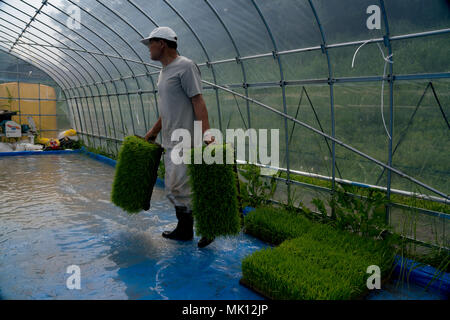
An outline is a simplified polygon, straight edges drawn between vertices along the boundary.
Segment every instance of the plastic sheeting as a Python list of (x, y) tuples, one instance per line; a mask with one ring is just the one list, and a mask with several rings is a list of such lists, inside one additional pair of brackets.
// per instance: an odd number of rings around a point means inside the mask
[[(143, 136), (158, 118), (158, 97), (156, 85), (160, 64), (150, 60), (148, 49), (138, 41), (157, 26), (169, 26), (175, 30), (179, 39), (179, 53), (193, 59), (200, 67), (204, 84), (204, 95), (212, 127), (223, 130), (238, 128), (279, 129), (280, 165), (285, 170), (325, 176), (331, 180), (344, 179), (358, 185), (376, 185), (393, 194), (398, 190), (438, 197), (437, 201), (449, 203), (450, 186), (449, 103), (450, 71), (449, 48), (449, 2), (445, 0), (377, 0), (225, 0), (120, 0), (116, 1), (96, 0), (6, 0), (0, 2), (0, 49), (36, 66), (53, 78), (61, 88), (72, 127), (80, 133), (90, 146), (116, 152), (123, 137), (135, 134)], [(445, 235), (430, 234), (437, 240), (430, 244), (448, 247), (448, 215), (441, 211), (436, 228)], [(434, 217), (435, 211), (412, 208), (411, 211)], [(388, 209), (386, 219), (395, 218), (393, 210)], [(423, 237), (415, 240), (429, 241)]]
[[(0, 207), (0, 243), (2, 272), (0, 276), (0, 297), (4, 299), (233, 299), (240, 300), (262, 298), (239, 284), (242, 258), (269, 245), (242, 233), (234, 237), (219, 237), (205, 249), (198, 249), (196, 245), (197, 236), (193, 241), (184, 242), (172, 241), (161, 237), (161, 231), (175, 227), (176, 220), (173, 208), (164, 196), (160, 181), (154, 191), (152, 206), (149, 212), (142, 212), (138, 215), (130, 216), (109, 202), (109, 188), (113, 179), (114, 161), (106, 161), (105, 157), (91, 154), (96, 160), (68, 151), (51, 151), (39, 153), (47, 156), (32, 156), (33, 152), (28, 152), (29, 157), (0, 157), (0, 166), (13, 165), (17, 169), (0, 176), (7, 189), (3, 194), (9, 205)], [(446, 299), (446, 292), (432, 287), (429, 291), (424, 291), (423, 286), (433, 272), (430, 267), (413, 270), (409, 283), (393, 283), (369, 295), (366, 299)], [(69, 275), (66, 271), (69, 265), (79, 265), (81, 272), (81, 290), (70, 290), (65, 286)], [(443, 286), (439, 281), (434, 286)], [(104, 161), (112, 166), (105, 166)]]

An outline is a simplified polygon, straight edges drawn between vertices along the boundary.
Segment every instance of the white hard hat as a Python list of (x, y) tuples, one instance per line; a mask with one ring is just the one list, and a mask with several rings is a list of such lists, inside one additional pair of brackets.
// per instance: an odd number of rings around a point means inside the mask
[(148, 37), (140, 40), (142, 44), (148, 45), (148, 42), (149, 44), (151, 38), (156, 38), (165, 39), (170, 41), (177, 42), (177, 36), (176, 34), (171, 28), (167, 27), (157, 27), (150, 33)]

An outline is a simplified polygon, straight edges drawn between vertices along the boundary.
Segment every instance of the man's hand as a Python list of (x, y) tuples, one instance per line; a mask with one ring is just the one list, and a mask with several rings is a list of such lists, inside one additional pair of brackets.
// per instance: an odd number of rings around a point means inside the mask
[(160, 116), (154, 125), (147, 133), (144, 137), (145, 140), (150, 141), (148, 140), (155, 141), (157, 136), (161, 129), (161, 118)]
[(214, 142), (215, 140), (214, 136), (210, 136), (208, 140), (208, 138), (204, 140), (205, 144), (208, 145)]
[(146, 134), (144, 138), (146, 139), (144, 140), (151, 141), (155, 141), (157, 137), (157, 134), (153, 134), (151, 131), (147, 134)]
[(205, 102), (201, 93), (191, 98), (192, 103), (194, 108), (194, 112), (196, 120), (201, 121), (202, 121), (202, 133), (204, 134), (210, 127), (208, 117), (208, 113)]

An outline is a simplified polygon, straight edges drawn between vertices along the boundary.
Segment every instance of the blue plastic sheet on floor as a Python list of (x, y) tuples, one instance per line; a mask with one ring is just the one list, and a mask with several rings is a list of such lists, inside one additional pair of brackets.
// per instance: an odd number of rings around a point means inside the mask
[[(0, 166), (15, 167), (1, 178), (6, 187), (2, 195), (0, 211), (0, 296), (4, 299), (238, 299), (262, 299), (259, 295), (240, 285), (242, 258), (268, 245), (244, 234), (233, 237), (219, 237), (208, 247), (201, 249), (197, 248), (198, 235), (193, 241), (183, 242), (166, 239), (161, 236), (162, 231), (173, 229), (176, 225), (175, 211), (161, 188), (155, 188), (150, 211), (143, 211), (136, 215), (130, 215), (113, 205), (109, 200), (114, 172), (114, 168), (80, 154), (54, 155), (47, 156), (11, 157), (0, 157)], [(81, 272), (81, 290), (69, 290), (65, 284), (70, 275), (65, 272), (69, 265), (79, 265)]]
[(390, 283), (386, 284), (379, 290), (375, 290), (368, 295), (366, 299), (369, 300), (448, 300), (448, 294), (441, 290), (437, 291), (433, 289), (425, 290), (425, 288), (413, 282), (410, 282), (394, 280)]
[(111, 166), (115, 167), (116, 163), (116, 160), (114, 160), (102, 155), (87, 151), (87, 149), (83, 146), (80, 150), (80, 152), (82, 152), (88, 156), (98, 161), (102, 162)]
[[(4, 299), (239, 299), (263, 299), (258, 294), (240, 285), (242, 258), (269, 245), (257, 239), (242, 233), (235, 237), (219, 237), (208, 247), (201, 249), (197, 248), (198, 236), (193, 241), (181, 242), (162, 238), (161, 232), (175, 228), (176, 222), (174, 209), (166, 198), (162, 188), (155, 188), (150, 211), (129, 215), (112, 204), (109, 197), (114, 173), (113, 167), (79, 154), (55, 154), (44, 157), (39, 156), (23, 157), (0, 157), (0, 166), (11, 167), (15, 169), (2, 176), (2, 184), (6, 188), (2, 194), (0, 212), (0, 297)], [(413, 283), (406, 285), (393, 283), (371, 293), (366, 299), (445, 299), (446, 295), (428, 291)], [(69, 276), (65, 269), (72, 264), (79, 265), (81, 272), (81, 290), (69, 290), (65, 284)]]
[(397, 277), (402, 278), (407, 278), (409, 282), (413, 283), (422, 287), (428, 287), (435, 291), (440, 291), (445, 293), (450, 293), (450, 274), (440, 271), (431, 266), (422, 264), (413, 260), (397, 256), (395, 261), (396, 265), (396, 271)]

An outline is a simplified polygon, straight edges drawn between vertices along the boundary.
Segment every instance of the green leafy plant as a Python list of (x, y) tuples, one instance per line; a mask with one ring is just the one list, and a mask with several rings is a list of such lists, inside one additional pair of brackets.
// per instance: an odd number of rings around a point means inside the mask
[(287, 198), (286, 203), (283, 203), (282, 206), (285, 210), (290, 211), (302, 211), (304, 214), (309, 215), (311, 214), (311, 210), (300, 200), (301, 196), (298, 189), (294, 188), (290, 185), (288, 185), (287, 188)]
[[(371, 190), (363, 195), (359, 193), (360, 189), (353, 186), (343, 185), (337, 184), (336, 190), (328, 202), (329, 206), (334, 209), (334, 223), (338, 228), (361, 234), (362, 236), (375, 237), (385, 233), (389, 229), (385, 219), (385, 206), (388, 202), (384, 194), (375, 190)], [(325, 216), (327, 213), (323, 200), (318, 198), (311, 200), (320, 213)]]
[[(450, 205), (429, 200), (425, 199), (421, 199), (413, 196), (409, 196), (397, 194), (391, 194), (391, 202), (413, 207), (421, 208), (434, 211), (446, 213), (450, 213)], [(331, 189), (332, 185), (331, 181), (324, 180), (317, 178), (302, 176), (297, 174), (291, 173), (290, 175), (290, 179), (293, 180), (318, 186), (325, 187)], [(367, 196), (371, 191), (372, 193), (374, 189), (356, 186), (351, 186), (362, 196)], [(283, 178), (287, 178), (286, 172), (280, 172), (279, 176)], [(377, 192), (382, 192), (385, 196), (385, 192), (377, 190)]]
[(276, 190), (277, 185), (276, 181), (275, 176), (272, 176), (269, 181), (261, 176), (261, 168), (253, 164), (246, 164), (239, 167), (241, 176), (247, 181), (240, 181), (241, 186), (240, 188), (243, 205), (246, 205), (254, 207), (258, 207), (262, 205), (267, 203), (273, 196)]
[(232, 235), (240, 232), (240, 216), (238, 208), (236, 175), (233, 169), (233, 164), (226, 164), (226, 152), (233, 151), (226, 145), (211, 145), (197, 150), (203, 153), (206, 148), (212, 148), (211, 155), (215, 156), (220, 149), (223, 152), (224, 160), (223, 164), (214, 163), (208, 164), (203, 161), (201, 164), (194, 164), (194, 159), (195, 149), (192, 149), (191, 155), (191, 164), (188, 164), (188, 171), (192, 193), (192, 206), (195, 222), (196, 233), (202, 236), (210, 238), (222, 235)]
[(111, 195), (111, 199), (114, 204), (122, 208), (129, 213), (135, 213), (149, 209), (152, 191), (156, 180), (156, 174), (162, 152), (161, 146), (148, 142), (141, 138), (134, 136), (129, 136), (124, 139), (124, 142), (120, 150), (117, 162)]
[(164, 162), (165, 161), (161, 160), (158, 168), (157, 175), (159, 178), (164, 179), (165, 175), (165, 167)]

